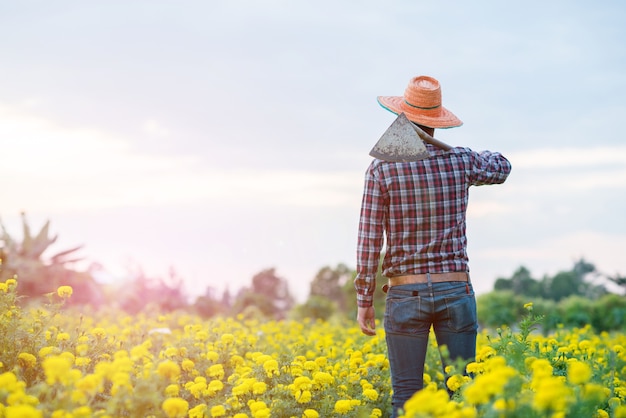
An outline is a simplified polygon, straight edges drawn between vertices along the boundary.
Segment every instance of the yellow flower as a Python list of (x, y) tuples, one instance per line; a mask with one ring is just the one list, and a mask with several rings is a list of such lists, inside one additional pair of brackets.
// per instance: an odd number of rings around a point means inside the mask
[(64, 332), (61, 332), (57, 334), (56, 339), (57, 342), (67, 341), (70, 339), (70, 335), (69, 334)]
[(226, 415), (226, 410), (224, 406), (222, 405), (215, 405), (217, 406), (213, 406), (210, 411), (211, 417), (215, 418), (216, 417), (222, 417)]
[(529, 311), (532, 311), (533, 307), (533, 303), (531, 302), (524, 304), (523, 308)]
[(67, 299), (72, 296), (73, 290), (71, 286), (62, 286), (58, 287), (57, 292), (58, 296), (64, 299)]
[(192, 360), (186, 359), (182, 361), (182, 369), (185, 371), (189, 372), (193, 371), (195, 367), (195, 363)]
[(47, 384), (52, 385), (56, 383), (67, 384), (71, 376), (71, 363), (65, 356), (53, 356), (45, 359), (42, 364), (46, 377)]
[(308, 390), (304, 390), (304, 391), (299, 392), (295, 395), (297, 403), (303, 404), (311, 402), (312, 397), (312, 393)]
[(592, 375), (592, 371), (588, 364), (580, 361), (573, 361), (568, 364), (567, 371), (567, 376), (568, 380), (571, 384), (578, 385), (586, 383), (590, 380)]
[(202, 418), (206, 417), (207, 405), (205, 404), (199, 404), (189, 410), (189, 418)]
[(254, 382), (252, 386), (252, 390), (253, 394), (258, 395), (260, 395), (266, 392), (267, 388), (267, 384), (264, 382)]
[(367, 389), (363, 391), (363, 393), (364, 397), (372, 401), (376, 401), (377, 400), (379, 396), (378, 392), (374, 389)]
[(207, 391), (209, 395), (214, 395), (218, 392), (222, 390), (224, 386), (222, 382), (219, 380), (213, 380), (208, 384)]
[(235, 338), (233, 334), (225, 333), (221, 335), (220, 339), (222, 343), (226, 345), (233, 344), (235, 340)]
[(102, 377), (98, 376), (94, 374), (89, 374), (79, 379), (76, 383), (76, 387), (86, 393), (93, 396), (96, 392), (100, 390), (103, 384), (102, 381)]
[(106, 335), (106, 331), (102, 328), (98, 327), (91, 330), (91, 334), (97, 338), (98, 339), (103, 339)]
[(319, 418), (319, 414), (316, 410), (312, 409), (306, 409), (303, 413), (302, 418)]
[(269, 359), (263, 362), (263, 367), (268, 377), (278, 376), (281, 374), (280, 373), (278, 369), (278, 362), (274, 359)]
[(210, 378), (211, 377), (215, 378), (219, 380), (223, 379), (224, 377), (225, 372), (222, 364), (215, 364), (208, 367), (207, 374)]
[(456, 392), (465, 382), (465, 380), (464, 376), (457, 374), (456, 374), (449, 377), (446, 383), (447, 388), (451, 390), (452, 392)]
[(18, 363), (20, 367), (27, 368), (31, 368), (35, 366), (37, 361), (36, 357), (33, 354), (23, 352), (18, 355)]
[(436, 389), (436, 384), (432, 390), (430, 386), (414, 394), (405, 404), (405, 408), (407, 416), (421, 416), (423, 415), (437, 417), (442, 416), (449, 401), (449, 396), (446, 390), (440, 389)]
[(4, 416), (7, 418), (43, 418), (43, 412), (30, 405), (20, 404), (22, 405), (15, 405), (7, 406), (4, 412)]
[(164, 400), (162, 404), (162, 408), (166, 415), (170, 418), (184, 417), (186, 415), (189, 408), (189, 405), (187, 401), (178, 397), (173, 398), (168, 398)]
[(543, 411), (553, 411), (557, 412), (565, 410), (566, 406), (570, 403), (572, 394), (570, 389), (564, 384), (563, 380), (556, 377), (546, 377), (541, 379), (536, 386), (533, 401), (533, 406), (536, 410)]
[(335, 379), (330, 373), (318, 371), (313, 374), (313, 379), (314, 383), (320, 386), (326, 386), (334, 384), (335, 380)]
[(170, 360), (165, 361), (160, 363), (157, 367), (157, 373), (161, 376), (172, 381), (176, 381), (180, 376), (181, 370), (177, 363)]
[(252, 414), (253, 418), (269, 418), (270, 416), (270, 410), (265, 403), (266, 402), (260, 401), (252, 401), (249, 403), (249, 407)]
[(335, 402), (334, 411), (335, 412), (341, 414), (346, 414), (351, 411), (352, 407), (350, 400), (348, 400), (342, 399)]
[(165, 389), (165, 395), (172, 398), (177, 397), (179, 396), (180, 390), (179, 386), (176, 384), (169, 384)]

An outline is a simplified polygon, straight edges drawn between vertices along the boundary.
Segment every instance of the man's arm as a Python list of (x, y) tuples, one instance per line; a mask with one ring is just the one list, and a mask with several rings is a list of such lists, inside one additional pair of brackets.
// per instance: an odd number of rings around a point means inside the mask
[(472, 164), (470, 176), (472, 185), (476, 186), (483, 185), (499, 184), (504, 183), (511, 171), (511, 163), (503, 156), (499, 152), (483, 151), (479, 153), (472, 151)]
[(358, 312), (357, 319), (362, 330), (366, 334), (371, 335), (375, 334), (373, 299), (376, 286), (376, 274), (383, 244), (384, 224), (384, 204), (383, 197), (372, 163), (366, 172), (359, 226), (357, 252), (357, 275), (354, 281), (357, 297)]

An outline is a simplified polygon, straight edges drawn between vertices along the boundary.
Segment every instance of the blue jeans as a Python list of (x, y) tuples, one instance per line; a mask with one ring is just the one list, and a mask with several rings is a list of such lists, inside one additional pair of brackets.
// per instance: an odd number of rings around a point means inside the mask
[[(450, 360), (464, 359), (470, 361), (474, 359), (476, 351), (477, 317), (475, 295), (470, 282), (446, 282), (434, 283), (430, 282), (389, 287), (387, 293), (384, 320), (393, 394), (392, 398), (393, 418), (397, 417), (398, 411), (413, 394), (424, 387), (423, 379), (424, 367), (431, 324), (439, 346), (447, 346)], [(444, 359), (442, 363), (445, 369)]]

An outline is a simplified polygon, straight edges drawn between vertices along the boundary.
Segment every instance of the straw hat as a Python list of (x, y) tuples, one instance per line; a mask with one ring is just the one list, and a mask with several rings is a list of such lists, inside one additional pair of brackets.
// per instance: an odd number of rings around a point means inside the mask
[(457, 127), (462, 125), (462, 121), (442, 105), (440, 84), (436, 79), (426, 76), (418, 76), (411, 79), (404, 93), (404, 96), (379, 96), (377, 99), (380, 105), (384, 108), (395, 114), (404, 113), (408, 119), (420, 125), (433, 128), (448, 128)]

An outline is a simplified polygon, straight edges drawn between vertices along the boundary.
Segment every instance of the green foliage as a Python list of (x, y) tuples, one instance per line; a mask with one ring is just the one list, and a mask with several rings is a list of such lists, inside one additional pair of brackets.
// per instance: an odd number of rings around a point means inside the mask
[(311, 295), (304, 304), (300, 304), (293, 308), (289, 317), (293, 319), (302, 319), (309, 318), (314, 319), (327, 320), (337, 313), (337, 303), (322, 296), (315, 295)]
[(532, 278), (530, 271), (526, 268), (522, 266), (513, 274), (511, 278), (499, 278), (495, 281), (494, 290), (498, 291), (503, 290), (509, 290), (516, 294), (529, 298), (538, 298), (549, 299), (559, 301), (570, 296), (578, 295), (592, 299), (596, 299), (608, 293), (607, 289), (602, 285), (596, 285), (587, 280), (588, 276), (596, 277), (600, 276), (594, 265), (580, 258), (574, 265), (571, 271), (562, 271), (551, 277), (547, 276), (540, 280)]
[(511, 291), (495, 291), (490, 293), (481, 295), (477, 297), (477, 305), (478, 319), (481, 326), (488, 327), (499, 327), (505, 325), (513, 325), (523, 312), (520, 307), (524, 302), (521, 297), (515, 294)]
[(570, 296), (557, 302), (539, 298), (526, 298), (509, 291), (495, 291), (477, 296), (477, 309), (480, 326), (492, 328), (507, 326), (512, 326), (523, 318), (524, 311), (520, 307), (526, 302), (533, 302), (534, 312), (542, 317), (542, 329), (544, 333), (562, 326), (569, 328), (590, 325), (598, 331), (626, 330), (626, 300), (623, 296), (612, 294), (606, 295), (596, 300), (589, 300), (580, 296)]
[(270, 268), (257, 273), (252, 279), (252, 284), (250, 288), (244, 288), (239, 291), (234, 300), (231, 313), (235, 314), (239, 314), (253, 307), (259, 311), (265, 318), (283, 319), (294, 305), (294, 300), (289, 290), (288, 282), (283, 278), (277, 276), (274, 268)]

